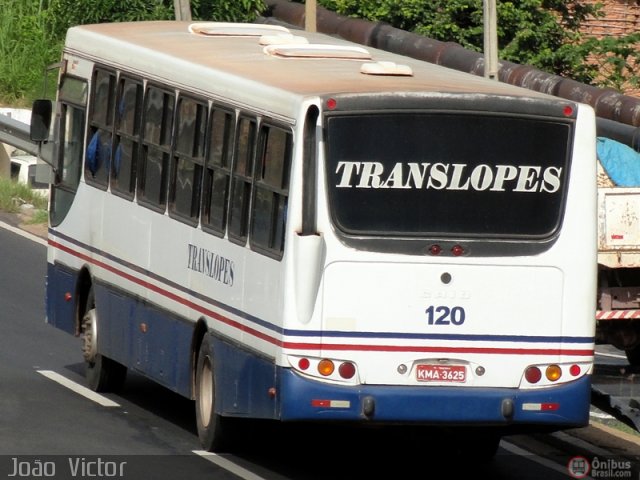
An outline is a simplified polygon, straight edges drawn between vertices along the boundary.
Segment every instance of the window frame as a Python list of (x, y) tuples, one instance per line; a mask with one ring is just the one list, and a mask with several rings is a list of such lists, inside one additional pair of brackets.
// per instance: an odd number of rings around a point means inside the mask
[[(171, 158), (169, 187), (168, 210), (171, 217), (195, 227), (200, 222), (202, 187), (204, 174), (209, 116), (209, 105), (205, 99), (185, 93), (180, 92), (177, 98), (174, 114), (174, 139)], [(192, 179), (191, 199), (189, 213), (180, 210), (177, 200), (177, 185), (180, 166), (180, 162), (190, 162), (194, 167), (194, 175)], [(182, 152), (179, 144), (182, 138), (181, 131), (181, 108), (184, 102), (191, 102), (196, 108), (196, 113), (192, 139), (190, 147), (191, 152)]]
[[(126, 73), (121, 72), (118, 78), (116, 90), (116, 105), (114, 119), (114, 123), (113, 144), (115, 153), (111, 166), (110, 189), (113, 194), (131, 201), (135, 198), (137, 186), (137, 170), (141, 150), (142, 138), (142, 121), (145, 89), (143, 79)], [(122, 119), (125, 115), (121, 115), (119, 110), (125, 91), (125, 81), (137, 87), (134, 110), (133, 127), (132, 132), (126, 131), (122, 126)], [(130, 155), (131, 155), (129, 174), (129, 180), (127, 188), (122, 188), (119, 180), (118, 151), (123, 140), (124, 139), (132, 144)]]
[[(227, 223), (227, 235), (230, 241), (241, 246), (246, 246), (250, 237), (249, 225), (253, 196), (254, 171), (256, 154), (256, 142), (259, 129), (259, 121), (257, 116), (242, 112), (237, 118), (234, 139), (232, 170), (230, 181), (229, 201)], [(243, 126), (244, 121), (248, 126), (247, 139), (241, 151), (240, 147), (244, 137)], [(244, 171), (239, 170), (240, 154), (244, 160)], [(237, 196), (237, 191), (240, 187), (244, 190)], [(240, 219), (235, 219), (239, 213)]]
[[(56, 166), (56, 174), (51, 188), (49, 208), (51, 226), (55, 227), (63, 221), (71, 207), (83, 175), (85, 155), (85, 142), (88, 130), (87, 121), (87, 101), (89, 93), (88, 80), (70, 75), (62, 75), (60, 82), (58, 104), (58, 115), (59, 121), (55, 135), (57, 139), (54, 162)], [(67, 148), (66, 134), (69, 132), (67, 122), (70, 118), (73, 120), (72, 125), (78, 125), (78, 146), (72, 157), (76, 160), (70, 164), (65, 163)], [(80, 86), (80, 91), (75, 92), (73, 87), (67, 96), (64, 84), (68, 80), (76, 82), (76, 88)], [(71, 166), (71, 170), (66, 167)]]
[[(207, 129), (207, 141), (202, 191), (202, 203), (200, 217), (201, 230), (221, 238), (225, 236), (227, 229), (229, 202), (235, 140), (236, 120), (236, 112), (231, 108), (214, 103), (210, 108)], [(218, 114), (223, 115), (224, 124), (222, 134), (222, 144), (220, 150), (220, 161), (218, 165), (213, 159), (214, 148), (218, 148), (214, 143), (214, 135), (212, 130), (217, 124), (213, 117)], [(222, 215), (212, 217), (212, 197), (216, 177), (226, 179), (222, 196), (222, 202), (216, 204)], [(211, 218), (219, 220), (215, 224)]]
[[(293, 156), (293, 132), (290, 127), (269, 121), (262, 121), (259, 126), (257, 134), (254, 174), (254, 182), (252, 192), (252, 198), (249, 222), (249, 240), (251, 249), (255, 251), (276, 259), (281, 259), (284, 253), (285, 239), (292, 160)], [(274, 130), (284, 135), (282, 151), (277, 153), (282, 153), (282, 163), (278, 168), (280, 174), (275, 183), (267, 175), (267, 162), (269, 154), (269, 145), (270, 135)], [(272, 195), (268, 206), (271, 211), (266, 232), (266, 242), (257, 236), (259, 196), (265, 193)]]
[[(92, 72), (87, 121), (87, 133), (84, 146), (85, 155), (83, 169), (83, 173), (86, 183), (105, 191), (109, 188), (109, 183), (112, 160), (112, 156), (114, 141), (114, 109), (118, 79), (118, 72), (112, 68), (96, 64)], [(99, 75), (105, 75), (109, 77), (109, 83), (106, 97), (107, 105), (98, 104), (97, 98), (98, 88), (101, 83), (97, 81)], [(89, 165), (90, 161), (89, 148), (93, 148), (97, 155), (101, 155), (101, 149), (108, 145), (108, 156), (99, 160), (94, 173)], [(107, 138), (105, 142), (100, 132), (104, 133)], [(99, 143), (94, 144), (94, 140)]]
[[(171, 156), (173, 152), (174, 122), (177, 95), (175, 90), (166, 87), (152, 82), (146, 82), (143, 99), (141, 131), (141, 140), (136, 189), (136, 197), (139, 204), (159, 213), (166, 213), (168, 201), (168, 185), (170, 173), (170, 166)], [(160, 125), (157, 142), (153, 139), (149, 139), (147, 135), (147, 125), (150, 123), (148, 117), (149, 112), (148, 101), (151, 90), (156, 90), (163, 95), (163, 100)], [(158, 195), (158, 199), (150, 198), (146, 183), (148, 179), (147, 172), (149, 164), (149, 152), (151, 148), (154, 153), (159, 155), (161, 171), (159, 176), (160, 180)], [(170, 118), (170, 124), (167, 126), (167, 118)], [(172, 100), (166, 103), (167, 98)]]

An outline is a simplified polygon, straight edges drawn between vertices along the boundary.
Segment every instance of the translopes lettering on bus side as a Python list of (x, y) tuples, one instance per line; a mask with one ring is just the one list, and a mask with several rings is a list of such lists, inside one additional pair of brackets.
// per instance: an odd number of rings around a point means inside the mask
[(532, 193), (536, 192), (555, 193), (561, 188), (562, 168), (553, 166), (546, 167), (534, 166), (494, 165), (481, 164), (471, 168), (467, 164), (427, 163), (408, 163), (398, 162), (390, 169), (379, 162), (364, 162), (342, 161), (337, 164), (335, 173), (340, 176), (336, 188), (411, 189), (457, 190), (494, 191), (498, 192), (505, 191)]
[(234, 269), (235, 265), (233, 261), (208, 250), (189, 243), (188, 248), (188, 261), (187, 268), (203, 274), (217, 281), (229, 286), (232, 286), (234, 282)]

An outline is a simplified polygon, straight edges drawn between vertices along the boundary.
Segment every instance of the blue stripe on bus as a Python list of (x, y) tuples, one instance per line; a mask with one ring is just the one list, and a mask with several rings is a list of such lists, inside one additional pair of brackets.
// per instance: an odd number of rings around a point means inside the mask
[(481, 342), (485, 341), (525, 343), (554, 343), (587, 344), (593, 343), (595, 337), (524, 335), (466, 334), (411, 333), (403, 332), (366, 332), (328, 331), (285, 329), (224, 303), (196, 292), (166, 278), (156, 274), (104, 251), (83, 243), (75, 239), (50, 228), (49, 233), (90, 252), (105, 258), (150, 279), (214, 306), (284, 337), (316, 337), (339, 338), (430, 340), (452, 340)]

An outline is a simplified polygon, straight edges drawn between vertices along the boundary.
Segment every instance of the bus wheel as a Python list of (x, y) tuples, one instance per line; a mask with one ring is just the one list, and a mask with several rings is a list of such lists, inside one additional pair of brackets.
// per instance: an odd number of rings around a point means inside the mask
[(463, 430), (457, 439), (458, 451), (458, 455), (462, 458), (481, 464), (490, 462), (495, 456), (498, 450), (501, 439), (501, 435), (494, 432), (478, 432), (467, 430)]
[(625, 351), (626, 355), (628, 361), (631, 366), (640, 366), (640, 344), (632, 348), (628, 349)]
[(497, 453), (502, 438), (498, 435), (492, 435), (490, 434), (482, 437), (475, 443), (475, 445), (468, 450), (466, 458), (470, 459), (478, 463), (485, 463), (491, 461)]
[(126, 367), (98, 353), (98, 320), (93, 291), (91, 288), (87, 301), (87, 309), (82, 321), (82, 351), (85, 362), (85, 374), (88, 385), (93, 391), (100, 392), (111, 392), (120, 390), (125, 382), (127, 370)]
[(210, 335), (206, 334), (203, 339), (200, 345), (196, 369), (195, 388), (196, 420), (199, 439), (203, 448), (208, 451), (220, 451), (228, 447), (228, 443), (225, 434), (223, 426), (225, 419), (215, 411), (216, 398), (216, 388), (214, 362), (214, 356), (212, 352)]

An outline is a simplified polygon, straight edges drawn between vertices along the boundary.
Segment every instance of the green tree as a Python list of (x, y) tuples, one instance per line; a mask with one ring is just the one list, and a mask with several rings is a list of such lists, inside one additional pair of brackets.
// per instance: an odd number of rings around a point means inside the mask
[(174, 15), (173, 2), (169, 0), (154, 1), (150, 0), (93, 0), (89, 2), (82, 0), (50, 0), (47, 16), (50, 27), (55, 37), (62, 40), (68, 28), (75, 25), (108, 22), (113, 22), (172, 19)]
[[(43, 75), (45, 67), (59, 60), (67, 29), (72, 26), (92, 23), (174, 19), (174, 0), (2, 0), (3, 13), (0, 19), (0, 103), (14, 105), (29, 105), (33, 99), (42, 95)], [(267, 8), (263, 0), (190, 0), (194, 20), (230, 21), (241, 22), (252, 21)]]
[(263, 0), (228, 0), (224, 1), (216, 0), (200, 0), (197, 5), (193, 8), (193, 14), (194, 18), (204, 20), (238, 22), (250, 22), (255, 20), (261, 13), (265, 11), (266, 6)]
[[(48, 15), (52, 30), (57, 37), (62, 39), (67, 29), (75, 25), (94, 23), (154, 20), (167, 20), (175, 18), (174, 5), (173, 0), (93, 0), (89, 3), (85, 0), (50, 0)], [(192, 17), (196, 20), (231, 21), (240, 22), (253, 21), (266, 7), (263, 0), (191, 0)]]
[[(636, 34), (623, 37), (598, 39), (584, 37), (579, 30), (585, 20), (602, 15), (602, 5), (584, 1), (546, 0), (525, 0), (503, 1), (498, 0), (496, 5), (498, 17), (498, 42), (500, 58), (515, 63), (534, 66), (544, 71), (568, 77), (587, 84), (620, 88), (623, 84), (634, 85), (639, 83), (637, 74), (633, 66), (640, 63), (640, 52), (635, 46), (640, 38)], [(481, 52), (483, 48), (483, 0), (318, 0), (321, 5), (340, 14), (389, 23), (395, 27), (442, 41), (453, 41), (471, 50)]]

